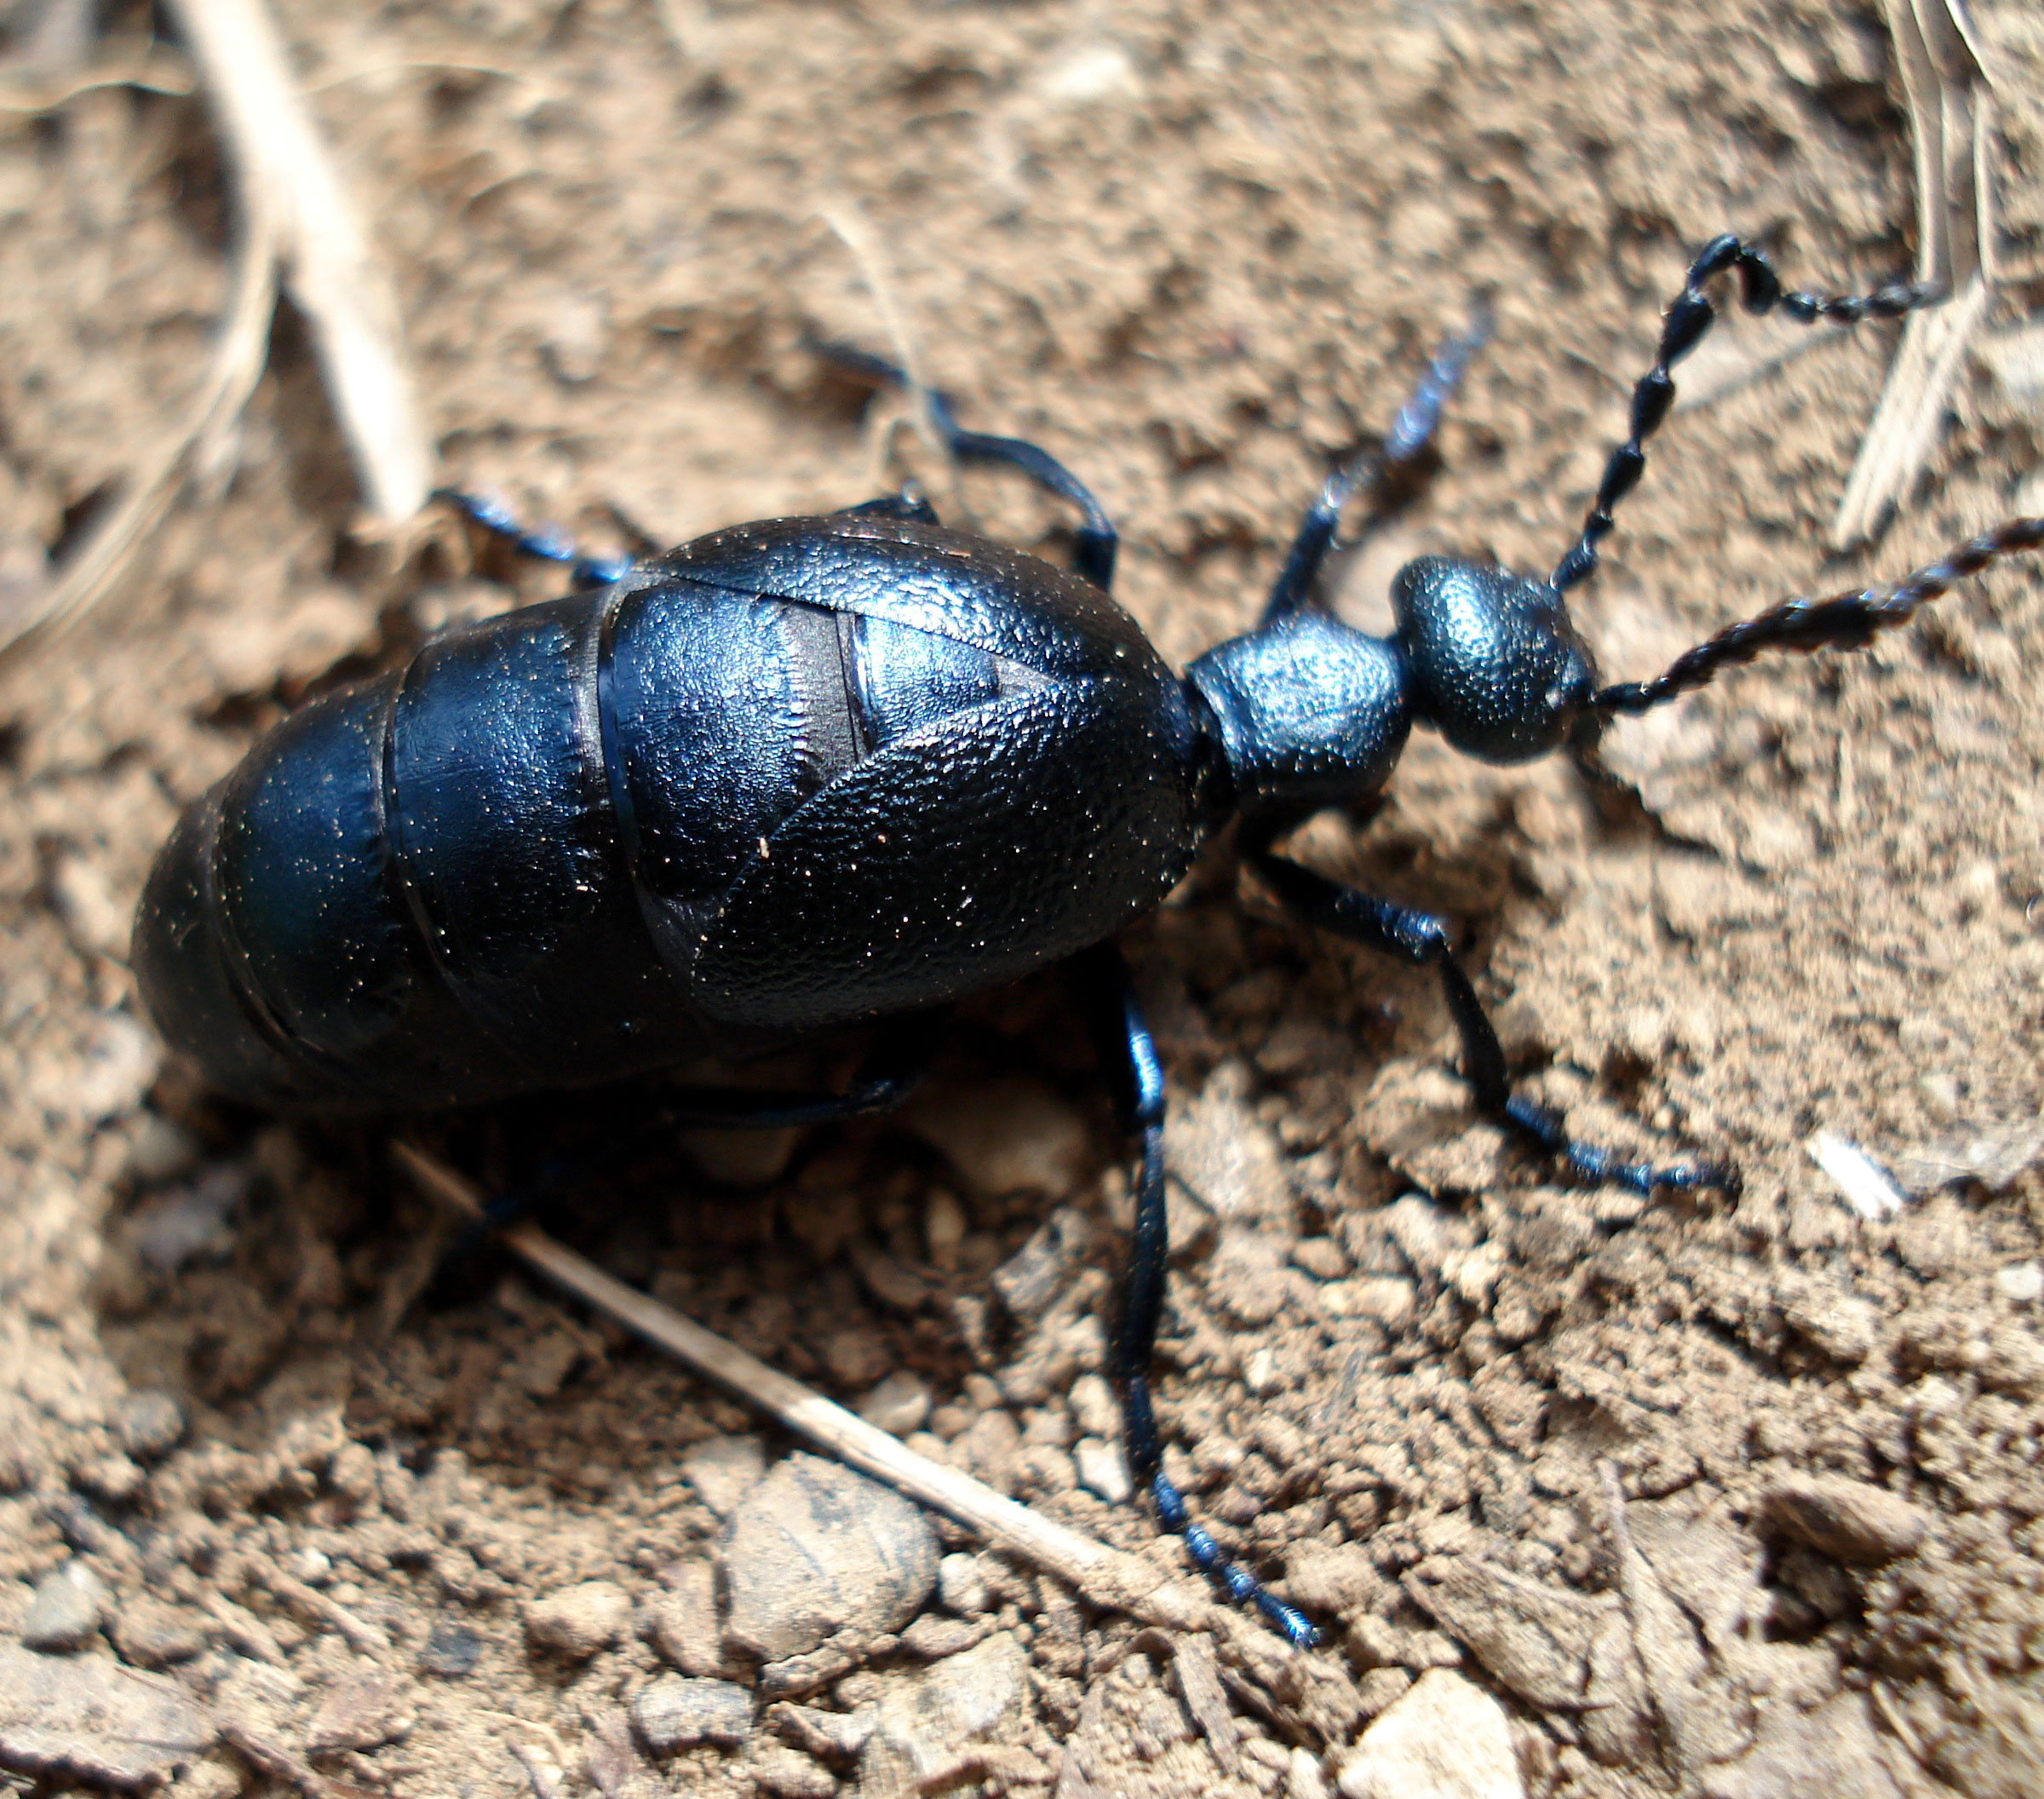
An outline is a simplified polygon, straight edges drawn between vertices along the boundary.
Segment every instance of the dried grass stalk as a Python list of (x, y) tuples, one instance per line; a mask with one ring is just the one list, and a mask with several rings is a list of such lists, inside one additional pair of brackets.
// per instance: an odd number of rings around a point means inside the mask
[[(289, 72), (280, 40), (260, 0), (172, 0), (217, 124), (238, 204), (232, 289), (204, 380), (182, 419), (139, 458), (121, 497), (100, 520), (55, 579), (0, 623), (0, 661), (83, 617), (106, 595), (174, 505), (185, 480), (216, 462), (264, 367), (279, 271), (312, 329), (327, 385), (371, 509), (388, 519), (409, 518), (423, 502), (430, 481), (430, 453), (418, 419), (398, 326), (394, 291), (373, 259)], [(54, 103), (107, 80), (140, 80), (136, 69), (124, 68), (56, 84)]]
[(246, 193), (262, 194), (288, 293), (307, 319), (328, 388), (371, 510), (391, 520), (410, 518), (422, 503), (430, 483), (431, 457), (417, 415), (403, 349), (395, 294), (386, 272), (370, 253), (354, 211), (289, 70), (282, 40), (261, 0), (170, 0), (190, 43), (215, 122)]
[(1936, 444), (1946, 404), (1971, 341), (1987, 315), (1994, 276), (1995, 218), (1990, 160), (1991, 102), (1989, 80), (1961, 0), (1885, 0), (1911, 120), (1918, 199), (1918, 281), (1943, 287), (1951, 296), (1944, 305), (1909, 316), (1882, 395), (1861, 445), (1829, 534), (1834, 548), (1847, 548), (1875, 535), (1893, 508), (1903, 501)]
[[(1185, 1583), (1163, 1581), (1148, 1563), (1048, 1519), (959, 1471), (917, 1453), (893, 1437), (634, 1288), (618, 1281), (527, 1221), (500, 1231), (501, 1244), (531, 1267), (828, 1453), (963, 1524), (991, 1544), (1064, 1581), (1095, 1606), (1122, 1612), (1150, 1624), (1180, 1629), (1228, 1629), (1232, 1617)], [(482, 1216), (481, 1197), (462, 1176), (416, 1147), (400, 1141), (392, 1146), (398, 1162), (423, 1191), (470, 1218)]]

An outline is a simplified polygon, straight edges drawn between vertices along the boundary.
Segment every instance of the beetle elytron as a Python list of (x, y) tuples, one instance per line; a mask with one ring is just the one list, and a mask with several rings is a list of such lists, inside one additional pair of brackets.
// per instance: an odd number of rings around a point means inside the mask
[(1174, 675), (1108, 594), (1117, 538), (1085, 487), (1035, 445), (965, 432), (929, 397), (957, 457), (1014, 465), (1082, 510), (1072, 572), (941, 525), (912, 494), (830, 515), (738, 526), (635, 566), (582, 562), (470, 501), (470, 515), (574, 566), (582, 591), (428, 641), (406, 667), (300, 709), (184, 816), (149, 880), (133, 956), (143, 996), (164, 1035), (227, 1094), (276, 1108), (394, 1108), (476, 1102), (778, 1044), (815, 1030), (892, 1020), (848, 1094), (701, 1100), (700, 1117), (773, 1124), (884, 1108), (913, 1080), (933, 1008), (1072, 956), (1114, 1046), (1125, 1115), (1142, 1142), (1134, 1233), (1114, 1362), (1133, 1472), (1198, 1564), (1302, 1642), (1312, 1627), (1223, 1556), (1163, 1474), (1147, 1382), (1166, 1271), (1162, 1072), (1111, 940), (1178, 882), (1208, 836), (1237, 816), (1242, 851), (1289, 909), (1317, 926), (1439, 973), (1479, 1108), (1585, 1178), (1644, 1190), (1723, 1184), (1722, 1169), (1632, 1164), (1569, 1136), (1558, 1117), (1511, 1092), (1501, 1047), (1438, 919), (1323, 878), (1272, 848), (1306, 815), (1376, 796), (1416, 721), (1496, 764), (1566, 750), (1588, 767), (1607, 721), (1650, 709), (1768, 649), (1857, 648), (1994, 558), (2044, 543), (2044, 520), (2010, 521), (1892, 589), (1787, 604), (1719, 633), (1646, 684), (1603, 685), (1565, 611), (1674, 398), (1670, 370), (1714, 319), (1708, 284), (1736, 273), (1748, 309), (1844, 322), (1899, 314), (1933, 296), (1909, 285), (1847, 299), (1785, 292), (1759, 252), (1726, 236), (1692, 263), (1578, 542), (1544, 581), (1456, 559), (1421, 558), (1397, 577), (1394, 635), (1371, 638), (1316, 608), (1314, 583), (1351, 493), (1422, 449), (1479, 333), (1450, 342), (1380, 447), (1335, 474), (1307, 514), (1258, 626)]

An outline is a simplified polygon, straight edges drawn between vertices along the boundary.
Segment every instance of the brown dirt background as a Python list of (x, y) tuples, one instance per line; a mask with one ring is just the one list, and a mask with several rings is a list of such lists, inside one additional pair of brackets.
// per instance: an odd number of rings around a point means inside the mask
[[(1197, 1505), (1272, 1575), (1336, 1606), (1314, 1707), (1242, 1714), (1266, 1745), (1226, 1776), (1128, 1627), (1017, 1570), (990, 1603), (1030, 1649), (1029, 1721), (1015, 1739), (1057, 1767), (1059, 1744), (1088, 1730), (1088, 1772), (1101, 1791), (1278, 1791), (1283, 1750), (1340, 1749), (1407, 1672), (1458, 1662), (1500, 1695), (1530, 1790), (2015, 1794), (2044, 1786), (2044, 1342), (1996, 1272), (2038, 1257), (2044, 1179), (2023, 1135), (2044, 1100), (2044, 578), (1999, 572), (1868, 655), (1760, 668), (1626, 739), (1652, 820), (1608, 819), (1554, 767), (1501, 773), (1417, 744), (1367, 831), (1323, 820), (1307, 836), (1319, 865), (1465, 918), (1528, 1082), (1588, 1134), (1730, 1154), (1745, 1171), (1737, 1199), (1653, 1204), (1570, 1190), (1469, 1121), (1430, 982), (1280, 925), (1216, 854), (1129, 947), (1152, 997), (1175, 1105), (1206, 1140), (1277, 1152), (1248, 1204), (1180, 1251), (1162, 1407)], [(1380, 428), (1480, 286), (1495, 294), (1497, 336), (1451, 411), (1440, 477), (1395, 528), (1396, 552), (1452, 548), (1540, 570), (1570, 539), (1688, 250), (1718, 229), (1766, 233), (1789, 274), (1819, 287), (1863, 287), (1907, 265), (1913, 211), (1899, 91), (1871, 13), (1806, 1), (1326, 8), (532, 4), (280, 9), (339, 157), (396, 273), (425, 405), (449, 476), (615, 542), (616, 515), (677, 542), (727, 521), (847, 504), (876, 491), (858, 399), (803, 348), (807, 335), (886, 342), (853, 258), (818, 209), (856, 203), (880, 238), (899, 302), (969, 421), (1039, 439), (1093, 482), (1124, 532), (1119, 593), (1178, 664), (1249, 618), (1329, 458)], [(327, 1590), (394, 1644), (405, 1741), (330, 1767), (357, 1788), (434, 1793), (530, 1790), (509, 1747), (551, 1741), (572, 1789), (612, 1713), (658, 1666), (637, 1638), (578, 1665), (531, 1650), (519, 1624), (531, 1596), (582, 1578), (647, 1597), (716, 1522), (676, 1469), (685, 1446), (751, 1426), (741, 1410), (495, 1266), (452, 1297), (413, 1301), (428, 1214), (399, 1187), (374, 1130), (281, 1127), (210, 1105), (158, 1062), (123, 966), (125, 916), (176, 809), (309, 686), (403, 652), (423, 629), (510, 599), (445, 548), (365, 537), (301, 332), (289, 319), (215, 489), (181, 510), (142, 578), (9, 687), (0, 723), (0, 1627), (12, 1629), (69, 1529), (119, 1603), (150, 1591), (205, 1617), (210, 1595), (253, 1612), (282, 1662), (238, 1687), (216, 1639), (181, 1678), (297, 1741), (356, 1653), (276, 1598), (272, 1572), (330, 1564)], [(937, 1189), (957, 1188), (925, 1136), (898, 1122), (834, 1134), (736, 1203), (669, 1158), (612, 1182), (562, 1229), (827, 1392), (852, 1398), (903, 1363), (927, 1382), (939, 1433), (1017, 1493), (1128, 1547), (1151, 1526), (1073, 1488), (1063, 1394), (1013, 1372), (1042, 1345), (986, 1303), (988, 1273), (1055, 1200), (1100, 1223), (1090, 1257), (1114, 1267), (1118, 1150), (1061, 990), (1054, 981), (970, 1008), (926, 1105), (987, 1113), (986, 1083), (1022, 1078), (1062, 1095), (1088, 1145), (1071, 1192), (967, 1199), (970, 1231), (937, 1297), (904, 1312), (873, 1297), (848, 1259), (860, 1240), (921, 1262)], [(0, 533), (11, 578), (32, 576), (195, 382), (225, 285), (218, 158), (198, 101), (115, 89), (0, 124)], [(1842, 560), (1822, 548), (1892, 332), (1839, 338), (1668, 427), (1599, 576), (1576, 606), (1613, 675), (1794, 591), (1898, 573), (2015, 509), (2024, 473), (2044, 458), (2035, 417), (1971, 376), (1921, 492), (1875, 548)], [(1666, 1717), (1616, 1747), (1499, 1676), (1414, 1595), (1456, 1570), (1508, 1572), (1599, 1605), (1621, 1586), (1599, 1466), (1615, 1464), (1636, 1538), (1699, 1629), (1698, 1688), (1721, 1698), (1722, 1733), (1683, 1740)], [(1786, 1549), (1758, 1520), (1760, 1495), (1787, 1471), (1832, 1472), (1899, 1494), (1934, 1520), (1915, 1555), (1870, 1572)], [(2040, 299), (2044, 35), (2008, 0), (1978, 9), (2004, 76), (2005, 317)], [(1802, 1147), (1823, 1127), (1904, 1170), (1989, 1136), (1998, 1167), (1940, 1186), (1896, 1223), (1858, 1222)], [(633, 1095), (438, 1125), (439, 1141), (485, 1180), (629, 1114)], [(231, 1227), (174, 1274), (137, 1250), (151, 1209), (211, 1177), (232, 1184)], [(181, 1446), (140, 1467), (114, 1434), (130, 1388), (167, 1388), (189, 1409)], [(964, 499), (983, 529), (1039, 542), (1054, 517), (1012, 484), (973, 477)], [(744, 1760), (692, 1751), (643, 1790), (747, 1791)], [(484, 1660), (467, 1680), (430, 1676), (416, 1658), (436, 1622), (474, 1630)], [(198, 1167), (154, 1185), (164, 1119), (197, 1135)], [(1395, 555), (1358, 557), (1342, 603), (1366, 615)]]

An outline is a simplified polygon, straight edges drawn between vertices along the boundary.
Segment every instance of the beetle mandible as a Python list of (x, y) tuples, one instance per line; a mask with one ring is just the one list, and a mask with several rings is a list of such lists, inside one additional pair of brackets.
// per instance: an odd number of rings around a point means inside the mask
[(1577, 542), (1544, 580), (1455, 558), (1422, 557), (1396, 577), (1394, 633), (1369, 637), (1318, 608), (1313, 591), (1346, 501), (1423, 449), (1482, 330), (1449, 340), (1381, 443), (1335, 471), (1306, 514), (1257, 626), (1173, 674), (1109, 594), (1117, 538), (1090, 492), (1039, 447), (961, 429), (941, 396), (924, 396), (957, 458), (1014, 466), (1082, 511), (1071, 571), (942, 525), (912, 492), (828, 515), (740, 525), (635, 565), (594, 563), (519, 531), (485, 503), (462, 502), (474, 520), (573, 568), (577, 592), (431, 640), (405, 667), (304, 705), (186, 813), (153, 869), (138, 915), (133, 964), (163, 1034), (226, 1094), (276, 1109), (405, 1108), (472, 1103), (774, 1046), (816, 1031), (881, 1020), (869, 1060), (844, 1095), (692, 1095), (682, 1108), (698, 1121), (784, 1124), (882, 1110), (906, 1093), (926, 1052), (934, 1008), (1070, 957), (1112, 1051), (1123, 1117), (1141, 1146), (1133, 1237), (1112, 1360), (1132, 1473), (1196, 1562), (1300, 1643), (1312, 1626), (1222, 1554), (1164, 1474), (1147, 1380), (1166, 1274), (1162, 1070), (1112, 940), (1176, 883), (1206, 840), (1234, 818), (1243, 854), (1291, 913), (1439, 975), (1479, 1110), (1585, 1180), (1646, 1191), (1726, 1184), (1725, 1169), (1633, 1163), (1570, 1135), (1559, 1116), (1512, 1092), (1499, 1041), (1438, 918), (1323, 878), (1274, 847), (1312, 812), (1371, 803), (1418, 722), (1475, 758), (1512, 764), (1564, 749), (1590, 773), (1607, 722), (1650, 710), (1766, 651), (1860, 647), (1995, 558), (2044, 543), (2044, 520), (2012, 520), (1892, 588), (1786, 603), (1718, 633), (1648, 682), (1602, 685), (1564, 596), (1586, 577), (1674, 395), (1670, 368), (1711, 325), (1713, 280), (1736, 275), (1746, 307), (1812, 321), (1897, 316), (1937, 296), (1908, 283), (1835, 298), (1784, 290), (1760, 252), (1725, 235), (1692, 262)]

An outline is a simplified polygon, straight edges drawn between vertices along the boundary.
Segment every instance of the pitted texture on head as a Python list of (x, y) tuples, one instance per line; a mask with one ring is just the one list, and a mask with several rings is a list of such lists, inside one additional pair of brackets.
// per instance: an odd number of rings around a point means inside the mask
[(1397, 638), (1410, 672), (1415, 710), (1467, 754), (1497, 764), (1532, 760), (1561, 745), (1586, 708), (1597, 681), (1593, 660), (1575, 632), (1561, 596), (1554, 588), (1500, 568), (1429, 556), (1407, 564), (1393, 583), (1393, 602), (1398, 625)]

